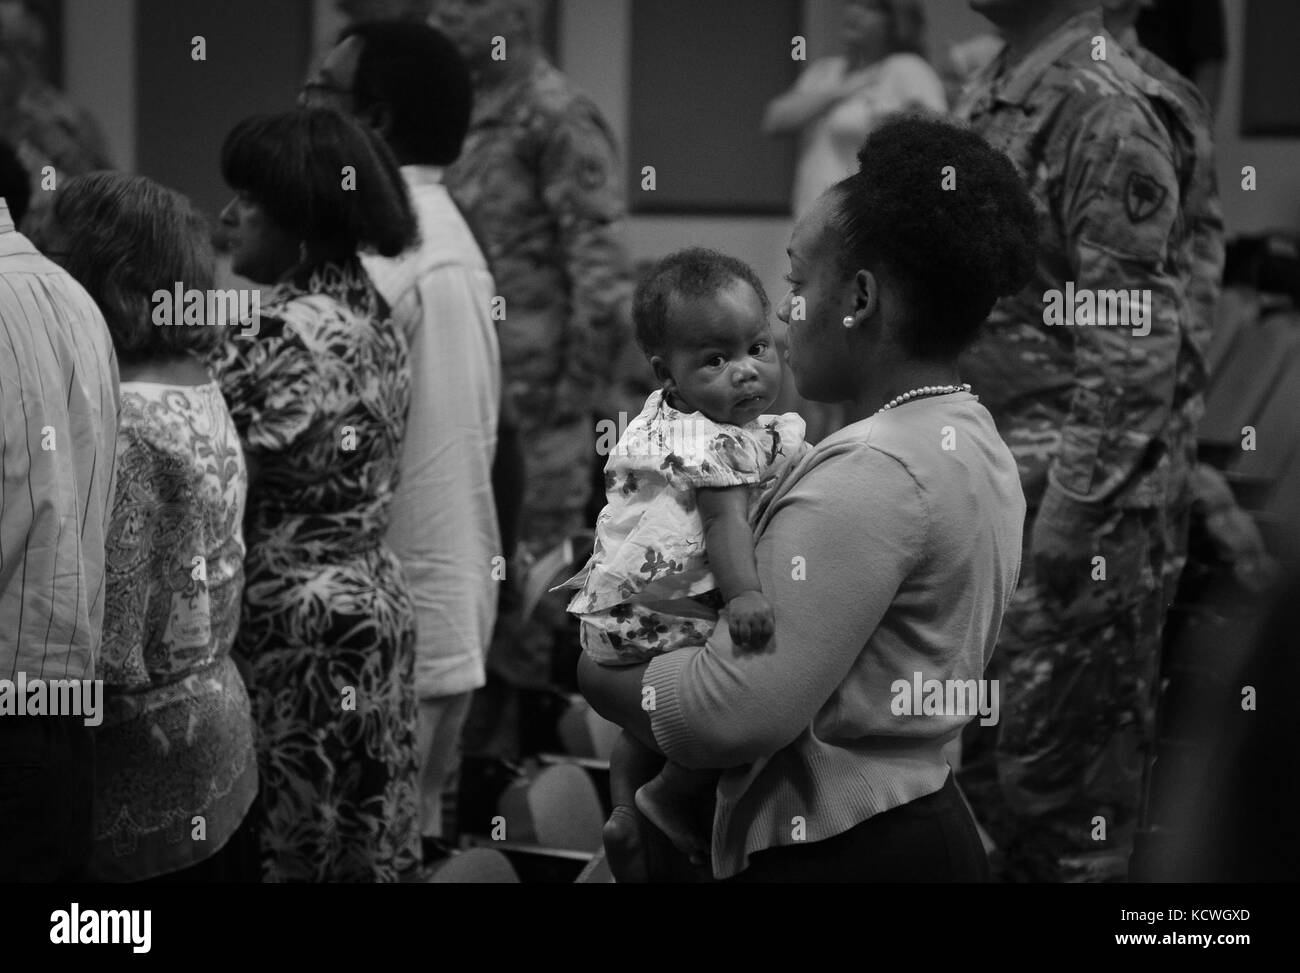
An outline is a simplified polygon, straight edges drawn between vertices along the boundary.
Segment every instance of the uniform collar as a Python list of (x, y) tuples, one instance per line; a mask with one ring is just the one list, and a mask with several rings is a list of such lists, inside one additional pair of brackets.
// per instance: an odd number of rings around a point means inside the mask
[(7, 201), (0, 197), (0, 234), (16, 232), (16, 227), (8, 207)]
[(1021, 105), (1027, 100), (1048, 68), (1070, 49), (1079, 44), (1090, 42), (1092, 37), (1104, 34), (1101, 12), (1090, 9), (1069, 19), (1044, 39), (1016, 65), (1004, 74), (1006, 51), (1005, 47), (991, 67), (993, 79), (1002, 79), (994, 85), (994, 98), (1005, 103)]

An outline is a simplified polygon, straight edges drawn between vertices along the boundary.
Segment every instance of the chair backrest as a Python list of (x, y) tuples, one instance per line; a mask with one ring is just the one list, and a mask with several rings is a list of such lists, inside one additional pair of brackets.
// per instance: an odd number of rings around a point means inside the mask
[(485, 848), (472, 848), (453, 855), (438, 867), (428, 881), (433, 884), (478, 883), (519, 884), (520, 880), (508, 858), (499, 851)]
[(566, 753), (571, 756), (593, 758), (603, 760), (609, 760), (615, 742), (621, 732), (621, 728), (600, 716), (581, 696), (573, 695), (570, 701), (570, 705), (561, 716), (557, 725), (557, 733)]
[(601, 849), (604, 816), (595, 786), (584, 769), (570, 764), (547, 766), (530, 781), (521, 781), (507, 788), (497, 807), (506, 822), (506, 840), (537, 844), (549, 848), (590, 852)]

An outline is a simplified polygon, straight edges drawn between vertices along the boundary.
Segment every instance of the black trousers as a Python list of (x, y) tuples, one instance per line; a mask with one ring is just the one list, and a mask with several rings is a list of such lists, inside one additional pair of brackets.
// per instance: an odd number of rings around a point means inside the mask
[[(879, 814), (840, 834), (821, 841), (776, 847), (752, 854), (747, 869), (725, 881), (729, 883), (962, 883), (991, 881), (989, 864), (973, 820), (950, 773), (942, 788), (933, 794)], [(642, 832), (651, 882), (713, 882), (706, 869), (694, 868), (649, 821), (643, 821)]]
[(92, 842), (94, 779), (93, 730), (85, 726), (82, 717), (0, 716), (0, 882), (58, 882), (83, 880)]
[(989, 864), (974, 823), (950, 773), (940, 791), (876, 815), (849, 830), (822, 841), (781, 846), (752, 854), (747, 869), (727, 881), (735, 883), (803, 882), (837, 883), (850, 882), (907, 883), (918, 882), (953, 883), (990, 881)]

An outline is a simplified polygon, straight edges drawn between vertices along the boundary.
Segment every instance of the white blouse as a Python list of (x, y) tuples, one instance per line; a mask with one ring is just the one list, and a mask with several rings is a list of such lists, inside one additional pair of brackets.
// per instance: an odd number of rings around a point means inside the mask
[[(792, 205), (795, 218), (801, 216), (824, 191), (858, 170), (857, 153), (868, 134), (885, 115), (907, 108), (922, 108), (940, 113), (946, 112), (947, 106), (942, 81), (927, 61), (913, 53), (897, 53), (854, 73), (862, 82), (862, 86), (811, 122), (804, 130), (796, 172)], [(803, 92), (827, 91), (842, 86), (848, 77), (847, 59), (841, 55), (817, 60), (810, 64), (797, 83), (796, 90)]]

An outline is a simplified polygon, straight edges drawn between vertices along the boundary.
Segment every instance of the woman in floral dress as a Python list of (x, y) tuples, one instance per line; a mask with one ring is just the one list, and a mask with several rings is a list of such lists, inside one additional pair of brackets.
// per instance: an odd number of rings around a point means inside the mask
[(248, 484), (243, 453), (225, 401), (200, 359), (221, 339), (216, 327), (172, 327), (171, 309), (150, 299), (161, 289), (170, 297), (178, 280), (186, 288), (208, 290), (214, 281), (210, 228), (185, 197), (142, 176), (97, 171), (62, 183), (37, 234), (41, 246), (84, 286), (104, 314), (119, 362), (121, 385), (113, 504), (106, 532), (103, 637), (95, 674), (104, 683), (104, 714), (95, 738), (94, 843), (86, 874), (92, 881), (245, 882), (255, 875), (254, 828), (247, 818), (257, 791), (257, 769), (249, 695), (231, 653), (240, 617), (245, 551), (241, 530)]
[(222, 213), (235, 273), (272, 287), (257, 317), (222, 347), (213, 364), (245, 447), (250, 473), (245, 594), (237, 651), (248, 663), (258, 733), (263, 873), (265, 881), (396, 881), (415, 873), (419, 859), (412, 669), (414, 625), (411, 601), (397, 559), (383, 544), (410, 394), (406, 343), (357, 258), (359, 248), (395, 256), (413, 242), (416, 227), (396, 163), (380, 141), (341, 114), (316, 108), (243, 120), (228, 136), (222, 150), (222, 176), (238, 194)]

